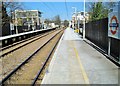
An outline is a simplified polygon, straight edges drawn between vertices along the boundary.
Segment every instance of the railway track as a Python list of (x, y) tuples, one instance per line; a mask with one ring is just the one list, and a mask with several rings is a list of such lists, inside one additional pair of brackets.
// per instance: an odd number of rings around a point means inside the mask
[[(47, 66), (47, 62), (49, 64), (49, 62), (48, 62), (53, 52), (53, 53), (62, 35), (59, 37), (59, 40), (54, 45), (47, 57), (47, 56), (45, 61), (44, 63), (38, 72), (33, 81), (33, 79), (32, 86), (36, 85), (36, 84), (40, 84), (40, 82), (39, 81), (40, 79), (42, 80), (41, 78), (41, 75), (43, 72), (45, 72), (44, 68), (45, 69), (46, 66)], [(39, 83), (37, 83), (37, 80)], [(43, 71), (44, 70), (44, 71)], [(43, 77), (42, 78), (43, 78)]]
[(48, 36), (46, 35), (53, 33), (51, 32), (57, 31), (55, 30), (53, 31), (51, 31), (43, 34), (43, 33), (29, 38), (16, 43), (10, 45), (5, 47), (1, 48), (2, 53), (0, 53), (0, 58), (3, 57), (8, 54), (15, 51), (15, 50), (20, 49), (20, 48), (25, 46), (43, 37)]
[(11, 72), (16, 66), (17, 68), (17, 65), (22, 63), (27, 57), (31, 55), (31, 53), (32, 53), (46, 42), (46, 40), (50, 40), (48, 39), (56, 33), (60, 31), (58, 30), (56, 30), (56, 31), (49, 34), (43, 37), (42, 37), (39, 39), (25, 46), (18, 49), (13, 52), (12, 52), (7, 55), (6, 54), (4, 58), (0, 58), (1, 61), (2, 59), (2, 74), (1, 73), (0, 76), (1, 79), (1, 74), (2, 76), (3, 77), (7, 77), (5, 76), (9, 74), (9, 72)]
[[(51, 37), (41, 46), (34, 52), (29, 56), (20, 64), (7, 75), (7, 76), (2, 79), (1, 84), (3, 83), (6, 84), (17, 84), (15, 83), (20, 84), (26, 84), (23, 82), (27, 82), (26, 83), (34, 85), (36, 82), (38, 78), (45, 66), (50, 57), (54, 50), (61, 36), (63, 32), (64, 31), (58, 31), (56, 34)], [(51, 46), (51, 49), (47, 48), (50, 46)], [(47, 54), (44, 53), (46, 52)], [(40, 71), (37, 70), (39, 69)], [(50, 53), (47, 53), (48, 52)], [(46, 55), (48, 56), (45, 56)], [(35, 78), (32, 78), (33, 77)]]

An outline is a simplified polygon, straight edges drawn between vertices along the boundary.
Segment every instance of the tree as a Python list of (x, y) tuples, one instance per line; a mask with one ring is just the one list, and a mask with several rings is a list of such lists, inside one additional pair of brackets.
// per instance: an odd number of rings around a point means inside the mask
[(92, 11), (91, 19), (93, 20), (97, 20), (103, 18), (103, 15), (105, 14), (102, 13), (103, 9), (102, 2), (96, 2), (98, 3), (94, 3)]
[(54, 21), (55, 24), (60, 26), (61, 24), (61, 20), (59, 15), (58, 15), (56, 16), (55, 16), (53, 21)]
[(2, 1), (2, 27), (7, 23), (9, 22), (9, 18), (7, 13), (6, 8), (3, 3)]
[(107, 18), (109, 13), (110, 13), (110, 10), (109, 9), (114, 7), (116, 3), (117, 2), (94, 2), (87, 4), (87, 9), (89, 10), (90, 16), (90, 21), (99, 20), (100, 19)]
[(108, 2), (104, 3), (104, 8), (109, 11), (107, 12), (110, 13), (112, 11), (108, 9), (110, 9), (114, 7), (116, 7), (114, 6), (118, 3), (116, 2)]
[(59, 15), (54, 16), (52, 19), (50, 19), (46, 18), (44, 22), (47, 24), (51, 23), (55, 23), (55, 24), (60, 26), (61, 24), (61, 20)]
[(44, 23), (46, 23), (47, 25), (52, 22), (51, 21), (50, 19), (45, 19)]
[(4, 6), (4, 7), (7, 11), (6, 12), (9, 17), (9, 22), (12, 22), (12, 12), (13, 12), (17, 9), (23, 10), (23, 5), (19, 2), (2, 2)]
[(65, 20), (64, 21), (64, 26), (67, 27), (69, 26), (69, 21)]
[(8, 15), (11, 15), (12, 11), (13, 12), (17, 9), (23, 10), (23, 5), (19, 2), (3, 2), (4, 5), (7, 10)]

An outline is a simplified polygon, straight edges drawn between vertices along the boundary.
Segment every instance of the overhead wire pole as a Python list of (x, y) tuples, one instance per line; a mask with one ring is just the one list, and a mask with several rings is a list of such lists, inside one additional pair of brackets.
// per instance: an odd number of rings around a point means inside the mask
[(83, 40), (85, 40), (85, 0), (84, 1), (84, 19), (83, 30)]

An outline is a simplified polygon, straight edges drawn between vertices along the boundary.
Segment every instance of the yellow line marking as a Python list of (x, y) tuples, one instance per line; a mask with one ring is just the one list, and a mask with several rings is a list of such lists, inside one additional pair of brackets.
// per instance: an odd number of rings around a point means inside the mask
[(87, 78), (87, 73), (86, 73), (81, 61), (79, 56), (78, 53), (77, 49), (73, 46), (76, 56), (76, 57), (78, 60), (82, 74), (85, 82), (85, 84), (90, 84), (89, 81), (88, 76)]

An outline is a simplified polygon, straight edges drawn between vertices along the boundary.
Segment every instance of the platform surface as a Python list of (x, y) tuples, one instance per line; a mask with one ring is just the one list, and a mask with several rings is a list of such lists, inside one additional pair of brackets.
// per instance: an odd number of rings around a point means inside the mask
[(118, 84), (118, 67), (116, 66), (111, 62), (103, 55), (99, 52), (83, 41), (81, 36), (74, 32), (74, 30), (70, 28), (67, 28), (64, 33), (60, 41), (54, 54), (50, 64), (46, 73), (42, 81), (42, 84)]

